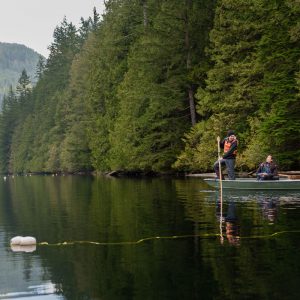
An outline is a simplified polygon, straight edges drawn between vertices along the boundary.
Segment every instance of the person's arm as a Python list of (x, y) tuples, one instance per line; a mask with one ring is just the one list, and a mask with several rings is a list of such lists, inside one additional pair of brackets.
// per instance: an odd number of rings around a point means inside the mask
[(278, 176), (277, 164), (276, 166), (276, 164), (272, 164), (271, 172), (273, 176)]
[(226, 138), (221, 141), (220, 142), (220, 148), (223, 149), (224, 149), (224, 146)]
[(260, 164), (256, 172), (257, 176), (259, 173), (262, 173), (262, 164)]
[(232, 143), (230, 148), (225, 154), (224, 152), (223, 158), (225, 159), (233, 154), (234, 151), (237, 150), (237, 141), (236, 141)]

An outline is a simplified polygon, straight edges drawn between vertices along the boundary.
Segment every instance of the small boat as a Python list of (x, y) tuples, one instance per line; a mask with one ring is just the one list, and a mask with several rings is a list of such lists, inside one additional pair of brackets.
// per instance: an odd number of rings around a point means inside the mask
[[(265, 180), (259, 181), (254, 178), (238, 178), (235, 180), (222, 180), (222, 189), (236, 189), (259, 190), (300, 190), (300, 180), (283, 179), (281, 178), (278, 180)], [(216, 188), (220, 187), (219, 179), (214, 179), (208, 178), (210, 179), (204, 179), (205, 182), (212, 187)]]

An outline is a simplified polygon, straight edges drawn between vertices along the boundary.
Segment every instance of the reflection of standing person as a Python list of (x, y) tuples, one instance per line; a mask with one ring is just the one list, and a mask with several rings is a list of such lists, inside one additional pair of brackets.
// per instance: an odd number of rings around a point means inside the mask
[(235, 172), (234, 170), (235, 166), (235, 162), (237, 151), (238, 142), (234, 133), (234, 131), (230, 130), (229, 129), (226, 139), (225, 137), (221, 143), (220, 141), (220, 147), (224, 149), (224, 153), (222, 158), (214, 163), (214, 169), (218, 178), (220, 177), (219, 168), (219, 160), (221, 165), (226, 165), (227, 170), (228, 172), (228, 176), (230, 180), (235, 180)]
[(236, 246), (240, 246), (239, 226), (238, 219), (236, 213), (236, 207), (235, 202), (232, 201), (228, 203), (227, 212), (225, 217), (223, 219), (222, 212), (222, 202), (217, 200), (216, 213), (217, 218), (220, 222), (220, 229), (221, 243), (222, 245), (224, 241), (223, 232), (223, 225), (225, 221), (225, 235), (227, 239), (229, 244)]
[(240, 238), (238, 234), (238, 229), (239, 229), (237, 224), (235, 223), (230, 222), (226, 222), (226, 235), (228, 242), (232, 245), (239, 246), (240, 244)]
[(225, 218), (225, 223), (226, 235), (228, 242), (232, 245), (239, 245), (240, 241), (239, 235), (239, 231), (238, 220), (236, 214), (236, 209), (235, 204), (234, 202), (230, 202), (228, 206), (227, 213), (227, 214)]
[(260, 164), (260, 165), (256, 173), (257, 175), (257, 179), (260, 180), (272, 180), (279, 179), (277, 170), (277, 166), (273, 161), (272, 155), (268, 155), (265, 162)]

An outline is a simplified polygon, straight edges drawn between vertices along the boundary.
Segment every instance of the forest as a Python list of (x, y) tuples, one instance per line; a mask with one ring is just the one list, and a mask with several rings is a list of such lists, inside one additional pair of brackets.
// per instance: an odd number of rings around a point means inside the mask
[(8, 93), (10, 85), (14, 86), (16, 85), (21, 72), (25, 68), (27, 73), (32, 79), (34, 84), (36, 80), (35, 76), (35, 67), (37, 63), (39, 58), (39, 54), (33, 50), (23, 45), (18, 44), (14, 43), (6, 43), (0, 42), (0, 104), (1, 106), (4, 94)]
[(217, 156), (217, 136), (223, 137), (229, 129), (235, 131), (239, 141), (237, 164), (238, 170), (254, 170), (267, 154), (273, 155), (283, 171), (300, 168), (300, 10), (300, 2), (292, 0), (181, 0), (105, 0), (106, 9), (101, 17), (94, 8), (93, 16), (86, 20), (82, 19), (79, 29), (65, 19), (55, 28), (47, 62), (40, 57), (36, 70), (37, 83), (33, 86), (26, 70), (21, 73), (16, 90), (12, 89), (4, 96), (0, 118), (0, 167), (2, 173), (55, 172), (108, 172), (114, 170), (149, 173), (198, 172), (210, 171)]

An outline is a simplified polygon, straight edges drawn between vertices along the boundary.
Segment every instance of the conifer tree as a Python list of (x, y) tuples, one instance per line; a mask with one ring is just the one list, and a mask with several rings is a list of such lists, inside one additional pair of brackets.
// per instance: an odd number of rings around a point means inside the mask
[[(158, 171), (169, 170), (182, 146), (181, 138), (183, 134), (196, 120), (194, 108), (194, 91), (199, 82), (199, 70), (205, 56), (204, 49), (208, 39), (208, 34), (212, 18), (211, 12), (214, 4), (212, 1), (207, 7), (204, 1), (186, 1), (179, 3), (172, 1), (165, 1), (161, 3), (154, 1), (147, 2), (147, 7), (152, 13), (147, 16), (149, 24), (148, 28), (131, 48), (129, 59), (129, 68), (123, 81), (120, 86), (118, 94), (120, 101), (120, 114), (116, 122), (115, 129), (110, 139), (112, 144), (111, 155), (111, 167), (124, 169)], [(203, 30), (199, 33), (198, 28), (202, 26)]]
[(263, 73), (261, 67), (257, 61), (257, 47), (262, 35), (261, 14), (259, 1), (238, 1), (227, 0), (219, 1), (215, 13), (214, 26), (210, 33), (210, 46), (208, 51), (212, 65), (207, 74), (207, 79), (204, 85), (199, 88), (197, 93), (198, 103), (197, 110), (200, 116), (200, 120), (190, 133), (185, 136), (186, 147), (175, 164), (176, 167), (203, 170), (210, 169), (217, 156), (216, 137), (219, 135), (223, 136), (229, 129), (236, 129), (240, 142), (239, 147), (242, 148), (250, 130), (248, 119), (258, 109), (259, 103), (257, 93)]
[(8, 94), (4, 96), (2, 104), (2, 108), (0, 116), (0, 162), (1, 172), (6, 173), (8, 172), (10, 155), (11, 151), (12, 136), (18, 121), (18, 117), (17, 113), (18, 105), (17, 98), (13, 90), (11, 85)]
[(88, 93), (87, 97), (88, 103), (87, 107), (88, 109), (90, 120), (87, 124), (89, 142), (89, 146), (91, 150), (91, 157), (92, 163), (95, 169), (101, 171), (105, 171), (110, 169), (110, 150), (111, 148), (109, 136), (115, 126), (116, 118), (119, 113), (119, 101), (116, 95), (119, 86), (127, 69), (127, 57), (130, 45), (137, 38), (142, 20), (141, 15), (142, 12), (139, 0), (131, 1), (126, 0), (120, 1), (106, 1), (106, 11), (98, 30), (95, 33), (90, 42), (87, 59), (89, 62), (89, 73), (87, 83), (87, 87)]
[(299, 25), (299, 5), (293, 5), (288, 1), (265, 1), (262, 11), (263, 15), (262, 30), (262, 37), (258, 45), (258, 61), (263, 71), (263, 75), (260, 88), (258, 92), (259, 106), (257, 117), (252, 125), (252, 131), (256, 138), (256, 143), (250, 142), (245, 153), (246, 160), (250, 165), (249, 157), (257, 163), (257, 145), (260, 149), (260, 153), (264, 156), (268, 153), (272, 153), (282, 169), (292, 167), (296, 168), (300, 165), (299, 146), (300, 120), (298, 112), (300, 108), (300, 103), (297, 94), (297, 84), (295, 79), (299, 69), (298, 64), (300, 57), (299, 39), (296, 38), (296, 32)]
[(65, 19), (54, 31), (49, 58), (46, 63), (41, 56), (37, 68), (37, 84), (32, 86), (25, 70), (21, 74), (16, 92), (11, 89), (4, 99), (0, 120), (0, 154), (2, 172), (61, 171), (75, 172), (95, 170), (100, 171), (119, 169), (130, 171), (169, 171), (172, 167), (185, 170), (210, 170), (217, 157), (216, 136), (225, 134), (228, 129), (235, 129), (239, 142), (238, 166), (252, 169), (268, 153), (273, 153), (282, 168), (299, 167), (299, 146), (300, 120), (298, 116), (300, 91), (300, 74), (299, 70), (300, 52), (300, 3), (290, 0), (242, 0), (238, 2), (233, 0), (208, 1), (204, 0), (163, 1), (157, 0), (105, 0), (106, 10), (101, 21), (95, 8), (94, 15), (86, 20), (82, 19), (79, 29)]
[(272, 153), (278, 160), (282, 168), (297, 164), (298, 156), (295, 149), (299, 148), (297, 138), (299, 131), (299, 119), (295, 112), (299, 109), (296, 94), (295, 76), (299, 57), (299, 48), (297, 42), (291, 40), (291, 33), (298, 27), (299, 13), (295, 12), (295, 7), (284, 1), (227, 1), (218, 2), (214, 26), (210, 34), (211, 46), (209, 51), (211, 59), (214, 64), (209, 71), (205, 87), (198, 90), (198, 111), (202, 119), (190, 133), (186, 135), (186, 148), (177, 161), (176, 166), (184, 168), (211, 169), (213, 162), (216, 158), (216, 136), (225, 134), (228, 129), (235, 129), (239, 138), (239, 149), (238, 164), (253, 169), (268, 153)]
[(17, 88), (16, 86), (16, 90), (17, 98), (18, 96), (20, 102), (29, 95), (30, 92), (32, 88), (30, 79), (25, 69), (23, 69), (23, 70), (18, 81)]
[(45, 69), (46, 62), (44, 57), (41, 55), (40, 54), (39, 58), (36, 68), (36, 72), (35, 76), (37, 80), (41, 79), (42, 76)]

